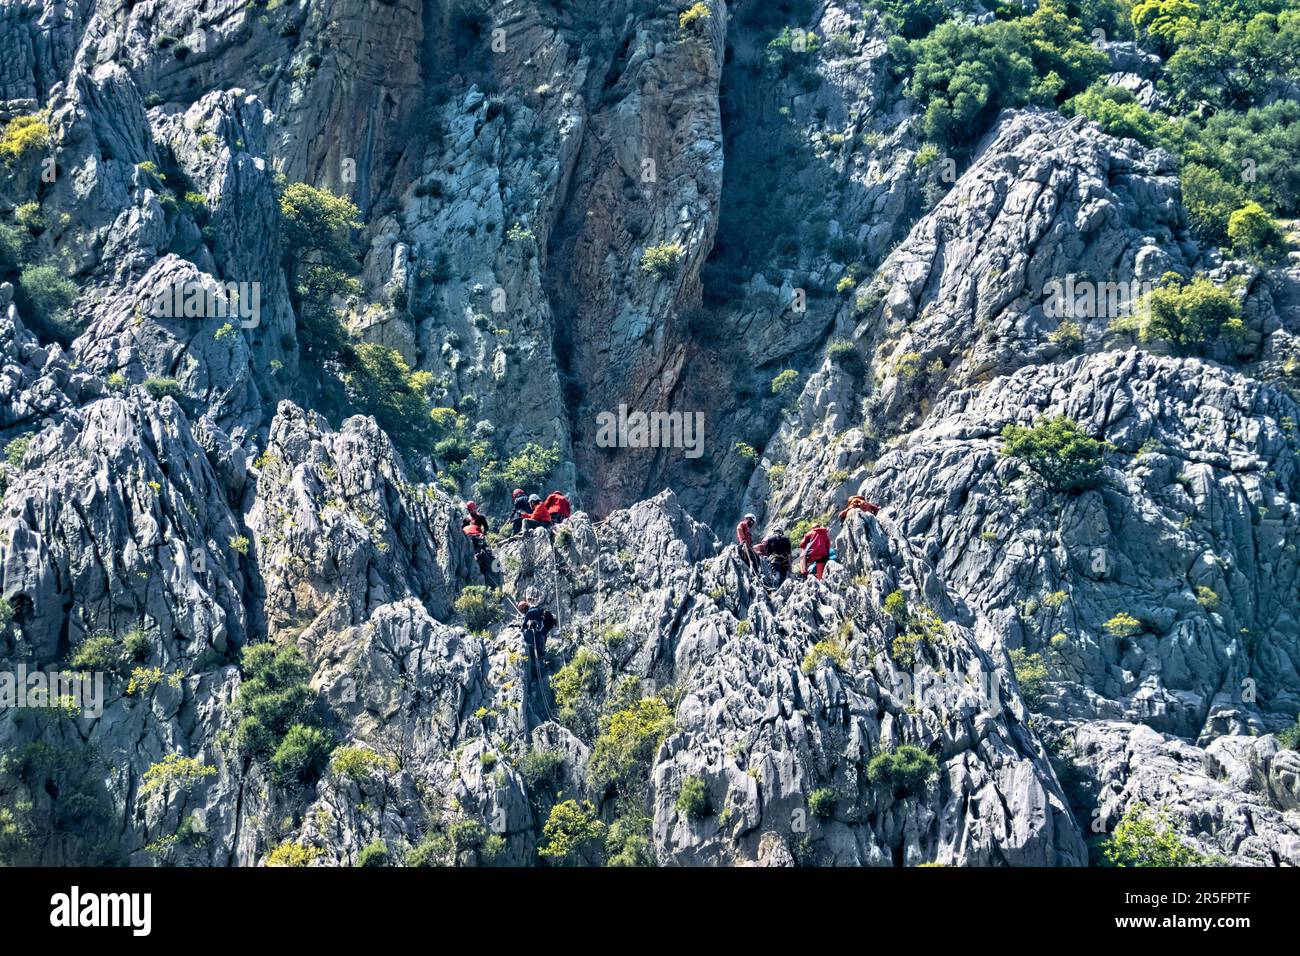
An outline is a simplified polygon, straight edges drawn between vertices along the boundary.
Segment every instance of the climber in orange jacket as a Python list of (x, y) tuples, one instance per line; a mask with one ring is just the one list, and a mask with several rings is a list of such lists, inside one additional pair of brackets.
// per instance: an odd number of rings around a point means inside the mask
[(855, 510), (860, 510), (873, 516), (877, 514), (880, 510), (879, 506), (869, 501), (864, 497), (860, 495), (855, 495), (849, 498), (845, 508), (839, 512), (839, 519), (842, 524), (848, 515)]
[(830, 540), (829, 531), (825, 526), (817, 525), (804, 535), (799, 544), (803, 554), (800, 572), (806, 576), (809, 572), (809, 566), (812, 565), (814, 573), (818, 579), (822, 578), (830, 553)]
[(528, 503), (532, 510), (523, 517), (523, 530), (529, 530), (539, 527), (545, 527), (551, 531), (552, 516), (546, 505), (537, 495), (529, 497)]

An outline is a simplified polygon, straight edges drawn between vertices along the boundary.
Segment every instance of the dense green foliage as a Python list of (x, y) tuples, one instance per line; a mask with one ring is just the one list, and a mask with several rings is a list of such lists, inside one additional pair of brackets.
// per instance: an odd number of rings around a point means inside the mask
[(351, 345), (332, 305), (332, 296), (356, 295), (361, 287), (354, 277), (360, 266), (350, 231), (360, 228), (359, 210), (349, 199), (303, 183), (289, 183), (280, 195), (281, 227), (286, 270), (291, 278), (291, 286), (300, 318), (299, 339), (304, 357), (319, 362), (340, 362), (345, 366), (350, 365)]
[(559, 865), (580, 863), (584, 861), (583, 853), (599, 853), (600, 842), (605, 832), (604, 824), (598, 819), (591, 803), (566, 800), (553, 806), (543, 829), (543, 841), (538, 850), (539, 855), (550, 863)]
[(1073, 420), (1063, 416), (1039, 421), (1032, 427), (1008, 425), (1002, 431), (1003, 455), (1020, 460), (1027, 467), (1052, 491), (1061, 492), (1079, 491), (1094, 487), (1100, 482), (1107, 443), (1088, 436)]
[(834, 790), (829, 788), (820, 788), (811, 792), (808, 797), (808, 803), (809, 809), (816, 818), (823, 820), (827, 820), (832, 818), (838, 803), (838, 797)]
[(15, 291), (18, 308), (24, 320), (41, 339), (69, 344), (80, 331), (71, 318), (69, 312), (78, 295), (76, 286), (66, 275), (64, 270), (49, 264), (26, 265), (21, 271)]
[(243, 678), (235, 703), (241, 717), (237, 730), (237, 742), (245, 752), (269, 763), (273, 779), (280, 785), (312, 783), (328, 765), (332, 744), (329, 734), (319, 727), (313, 709), (317, 694), (309, 687), (310, 671), (301, 653), (292, 645), (278, 645), (266, 642), (244, 646), (241, 658)]
[[(967, 151), (1005, 107), (1058, 105), (1065, 114), (1085, 116), (1110, 134), (1169, 149), (1182, 158), (1184, 198), (1195, 234), (1206, 244), (1226, 245), (1230, 218), (1238, 212), (1240, 240), (1232, 242), (1233, 254), (1269, 259), (1280, 253), (1284, 238), (1265, 218), (1300, 213), (1300, 104), (1283, 92), (1300, 78), (1300, 13), (1278, 0), (1046, 0), (1031, 11), (1011, 1), (992, 4), (995, 20), (978, 24), (962, 17), (957, 5), (937, 0), (877, 0), (873, 9), (891, 34), (890, 48), (896, 76), (907, 79), (905, 90), (921, 110), (917, 133), (959, 155)], [(1136, 36), (1141, 46), (1165, 58), (1156, 79), (1167, 113), (1145, 108), (1131, 91), (1107, 84), (1108, 59), (1093, 43), (1094, 36), (1112, 40)], [(1260, 204), (1242, 211), (1248, 200)]]
[(1177, 831), (1164, 812), (1154, 813), (1141, 803), (1129, 806), (1114, 832), (1102, 844), (1102, 858), (1107, 865), (1121, 867), (1180, 867), (1209, 865), (1210, 861), (1205, 856), (1183, 842)]
[(1009, 654), (1018, 686), (1025, 703), (1032, 708), (1038, 708), (1043, 702), (1049, 674), (1041, 654), (1030, 653), (1023, 648), (1014, 648)]
[(433, 423), (430, 417), (431, 404), (429, 395), (433, 375), (426, 371), (412, 371), (403, 357), (396, 349), (377, 343), (361, 343), (354, 348), (355, 364), (344, 376), (349, 398), (362, 413), (373, 415), (378, 423), (390, 436), (407, 448), (426, 448), (432, 443)]
[(501, 591), (481, 585), (469, 585), (463, 589), (455, 600), (453, 605), (456, 611), (463, 616), (470, 630), (479, 631), (484, 630), (501, 619), (504, 614), (504, 598)]
[(1165, 341), (1181, 354), (1205, 353), (1221, 341), (1233, 345), (1243, 342), (1245, 331), (1241, 306), (1231, 286), (1222, 288), (1203, 276), (1187, 280), (1175, 273), (1167, 273), (1156, 287), (1143, 296), (1133, 314), (1111, 322), (1111, 329), (1118, 332), (1136, 333), (1142, 342)]
[(926, 35), (942, 22), (948, 19), (953, 13), (953, 4), (945, 0), (875, 0), (872, 6), (891, 33), (898, 34), (911, 41)]
[(1099, 80), (1063, 104), (1061, 111), (1067, 115), (1081, 115), (1096, 123), (1106, 132), (1118, 138), (1133, 138), (1146, 145), (1158, 145), (1167, 133), (1167, 121), (1142, 107), (1133, 92)]
[(896, 44), (892, 47), (900, 73), (910, 73), (905, 92), (918, 103), (922, 113), (918, 129), (925, 138), (953, 147), (968, 146), (986, 130), (1000, 109), (1027, 104), (1034, 71), (1026, 45), (1016, 27), (1003, 22), (977, 25), (961, 22), (945, 22), (924, 38), (904, 47)]
[(903, 744), (892, 750), (879, 753), (868, 762), (867, 771), (868, 780), (874, 785), (889, 787), (896, 799), (903, 799), (919, 791), (931, 777), (937, 773), (938, 765), (934, 757), (920, 748), (913, 745)]
[(320, 777), (328, 764), (333, 744), (329, 734), (318, 727), (294, 724), (271, 756), (272, 777), (280, 784), (299, 783), (308, 784)]
[(593, 784), (601, 790), (611, 789), (623, 796), (639, 791), (644, 785), (645, 773), (659, 744), (672, 729), (673, 717), (664, 701), (656, 697), (645, 697), (612, 714), (605, 720), (604, 731), (596, 741), (588, 771)]
[(1043, 0), (1032, 14), (1012, 20), (977, 24), (956, 20), (943, 23), (927, 35), (907, 43), (893, 42), (890, 49), (896, 61), (896, 73), (910, 75), (905, 92), (921, 107), (920, 133), (927, 139), (958, 149), (968, 147), (984, 132), (1001, 109), (1029, 104), (1053, 105), (1083, 91), (1106, 70), (1107, 57), (1090, 44), (1078, 20), (1073, 18), (1063, 0)]
[(677, 810), (688, 819), (695, 821), (703, 819), (711, 813), (710, 799), (707, 784), (701, 777), (688, 777), (683, 782), (676, 803)]
[(381, 839), (377, 838), (359, 852), (356, 863), (356, 867), (388, 867), (392, 865), (392, 856), (386, 844)]
[(1300, 718), (1296, 723), (1278, 733), (1277, 738), (1280, 745), (1285, 748), (1293, 751), (1300, 750)]

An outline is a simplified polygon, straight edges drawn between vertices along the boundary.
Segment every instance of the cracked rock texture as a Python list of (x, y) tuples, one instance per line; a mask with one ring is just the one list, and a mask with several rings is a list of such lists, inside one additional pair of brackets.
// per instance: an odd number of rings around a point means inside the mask
[[(1044, 109), (1006, 111), (963, 165), (926, 161), (882, 35), (855, 1), (811, 4), (804, 24), (826, 42), (772, 61), (766, 5), (708, 0), (709, 16), (683, 26), (679, 7), (640, 0), (296, 0), (292, 3), (25, 2), (0, 7), (0, 123), (39, 111), (50, 127), (47, 153), (0, 172), (0, 221), (36, 200), (43, 220), (23, 249), (75, 283), (74, 334), (54, 342), (6, 281), (0, 298), (0, 672), (86, 668), (104, 675), (102, 714), (32, 706), (0, 711), (0, 864), (357, 865), (381, 842), (395, 862), (447, 865), (1088, 865), (1094, 844), (1139, 805), (1162, 810), (1188, 844), (1217, 863), (1300, 864), (1300, 757), (1285, 745), (1300, 708), (1300, 420), (1288, 360), (1300, 331), (1300, 270), (1227, 261), (1192, 240), (1173, 157)], [(484, 591), (446, 463), (399, 451), (398, 435), (313, 393), (290, 289), (277, 194), (290, 181), (346, 194), (359, 208), (357, 293), (333, 302), (352, 336), (396, 349), (503, 459), (535, 441), (560, 457), (534, 491), (569, 490), (577, 510), (558, 532), (497, 536), (505, 511), (491, 499), (494, 591)], [(1234, 283), (1246, 326), (1240, 345), (1190, 359), (1109, 331), (1109, 315), (1076, 315), (1077, 341), (1046, 306), (1053, 281), (1149, 282), (1170, 271)], [(1001, 429), (1061, 414), (1110, 444), (1100, 486), (1078, 494), (1050, 494), (1001, 453)], [(827, 517), (837, 553), (825, 575), (765, 590), (730, 545), (735, 520), (752, 509), (765, 529)], [(595, 416), (618, 408), (705, 413), (704, 451), (598, 447)], [(158, 289), (190, 283), (231, 308), (230, 283), (258, 283), (256, 321), (156, 316)], [(319, 734), (325, 753), (287, 773), (288, 751), (249, 746), (247, 722), (280, 702)], [(1156, 105), (1156, 64), (1132, 44), (1107, 43), (1111, 82)], [(538, 682), (510, 602), (542, 602), (559, 618)], [(245, 667), (248, 650), (269, 643), (300, 662), (295, 678), (269, 689)], [(563, 861), (547, 851), (555, 807), (586, 813), (592, 834)], [(880, 761), (904, 753), (923, 764), (914, 780), (889, 780)], [(884, 506), (879, 515), (829, 519), (859, 491)], [(657, 246), (672, 260), (656, 274), (642, 259)]]

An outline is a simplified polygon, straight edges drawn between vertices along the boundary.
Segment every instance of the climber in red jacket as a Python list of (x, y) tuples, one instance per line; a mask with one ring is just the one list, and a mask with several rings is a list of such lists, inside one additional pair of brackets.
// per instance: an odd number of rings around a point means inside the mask
[(830, 554), (830, 541), (829, 530), (824, 526), (816, 525), (802, 537), (800, 544), (803, 554), (801, 569), (802, 574), (807, 575), (811, 564), (817, 578), (821, 579)]
[(750, 513), (745, 515), (736, 527), (736, 534), (738, 549), (742, 559), (752, 571), (758, 572), (760, 566), (760, 561), (754, 549), (752, 532), (756, 521), (756, 516)]
[(570, 503), (565, 495), (558, 491), (554, 491), (546, 497), (544, 504), (551, 517), (552, 523), (557, 524), (561, 523), (571, 515), (572, 511)]

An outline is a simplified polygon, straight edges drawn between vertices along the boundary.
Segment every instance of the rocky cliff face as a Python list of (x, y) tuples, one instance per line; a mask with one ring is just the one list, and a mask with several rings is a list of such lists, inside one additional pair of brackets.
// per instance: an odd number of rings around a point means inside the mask
[[(1045, 109), (1006, 110), (962, 165), (925, 155), (880, 29), (855, 2), (777, 5), (826, 42), (817, 55), (772, 53), (773, 9), (711, 0), (692, 21), (665, 4), (311, 0), (196, 4), (9, 4), (0, 11), (0, 122), (40, 113), (49, 142), (0, 170), (0, 221), (36, 202), (42, 223), (23, 236), (25, 262), (55, 262), (76, 287), (61, 345), (8, 281), (0, 297), (0, 672), (69, 669), (105, 677), (101, 714), (44, 706), (0, 708), (0, 862), (348, 866), (383, 852), (411, 864), (1074, 865), (1134, 807), (1160, 807), (1205, 857), (1252, 865), (1300, 864), (1300, 761), (1277, 737), (1300, 713), (1300, 413), (1282, 370), (1300, 324), (1297, 268), (1221, 261), (1190, 235), (1174, 157)], [(390, 346), (473, 435), (506, 458), (532, 442), (557, 452), (546, 481), (572, 491), (579, 510), (558, 532), (496, 538), (489, 589), (459, 526), (470, 483), (316, 389), (279, 201), (287, 182), (346, 194), (359, 210), (357, 286), (329, 303), (353, 341)], [(1045, 290), (1069, 278), (1133, 285), (1196, 269), (1232, 286), (1245, 318), (1238, 343), (1195, 359), (1114, 331), (1103, 314), (1077, 316), (1069, 337)], [(885, 509), (837, 522), (829, 571), (767, 591), (729, 545), (731, 523), (752, 509), (768, 528), (831, 513), (860, 491)], [(1099, 484), (1077, 493), (1050, 492), (1002, 452), (1002, 429), (1064, 415), (1110, 445)], [(704, 451), (601, 446), (595, 417), (618, 408), (705, 415)], [(541, 686), (510, 604), (525, 596), (559, 616)], [(200, 286), (221, 313), (157, 315), (159, 288)], [(1157, 97), (1144, 56), (1116, 44), (1114, 83)], [(257, 320), (240, 323), (232, 282), (258, 288)]]

